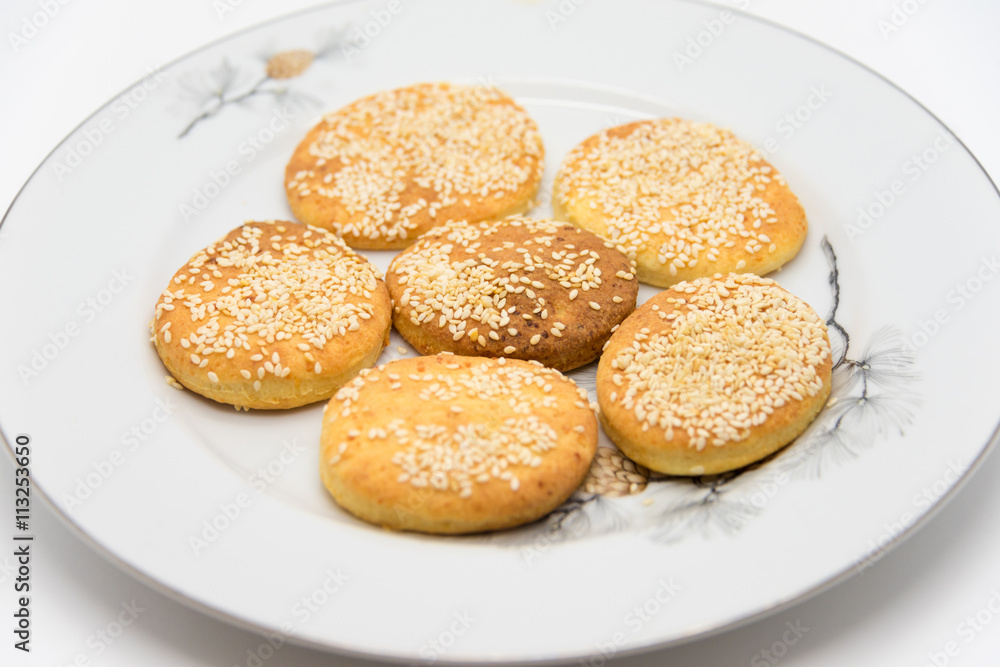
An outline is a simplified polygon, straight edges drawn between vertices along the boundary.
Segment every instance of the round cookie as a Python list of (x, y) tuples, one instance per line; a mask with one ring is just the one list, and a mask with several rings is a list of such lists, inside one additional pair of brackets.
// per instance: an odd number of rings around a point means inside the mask
[(606, 130), (583, 141), (567, 155), (556, 178), (553, 201), (556, 218), (567, 220), (614, 241), (636, 260), (639, 281), (663, 287), (717, 273), (746, 272), (762, 275), (778, 268), (795, 256), (805, 239), (807, 224), (804, 210), (780, 174), (754, 148), (723, 128), (676, 118), (667, 118), (634, 122)]
[(248, 222), (197, 253), (174, 276), (157, 301), (154, 320), (150, 324), (156, 350), (171, 375), (185, 387), (214, 400), (244, 408), (272, 409), (293, 407), (327, 399), (361, 369), (373, 365), (389, 338), (392, 304), (378, 270), (327, 230), (289, 222)]
[(514, 216), (503, 220), (477, 223), (452, 222), (427, 232), (415, 244), (395, 257), (385, 277), (393, 300), (393, 325), (422, 355), (448, 351), (456, 354), (536, 360), (559, 370), (570, 370), (596, 359), (615, 326), (635, 309), (638, 287), (630, 260), (609, 242), (567, 223)]
[(538, 519), (562, 504), (584, 480), (597, 449), (598, 424), (585, 392), (562, 374), (533, 362), (441, 355), (397, 360), (363, 372), (337, 392), (326, 407), (321, 434), (320, 467), (322, 481), (339, 505), (360, 518), (391, 529), (450, 534), (471, 533), (512, 527)]
[(596, 386), (602, 424), (609, 436), (628, 457), (652, 470), (673, 475), (716, 474), (749, 465), (784, 447), (804, 430), (826, 403), (831, 387), (832, 356), (826, 327), (822, 319), (806, 304), (773, 281), (750, 274), (728, 274), (681, 283), (651, 298), (621, 325), (609, 341), (598, 367)]
[(454, 85), (441, 83), (417, 85), (383, 92), (364, 98), (328, 115), (299, 144), (286, 168), (285, 188), (292, 211), (300, 221), (333, 230), (353, 247), (376, 249), (404, 248), (423, 232), (450, 219), (475, 221), (499, 218), (527, 210), (541, 182), (544, 163), (543, 145), (535, 123), (510, 97), (492, 87)]

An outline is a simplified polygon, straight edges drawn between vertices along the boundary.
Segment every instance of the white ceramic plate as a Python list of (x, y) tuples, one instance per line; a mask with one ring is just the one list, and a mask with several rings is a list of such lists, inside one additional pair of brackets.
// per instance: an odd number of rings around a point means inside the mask
[[(34, 487), (110, 559), (201, 610), (301, 643), (345, 653), (420, 662), (600, 659), (686, 640), (761, 616), (865, 568), (940, 505), (995, 442), (999, 408), (992, 380), (1000, 371), (1000, 349), (993, 343), (1000, 319), (986, 284), (1000, 272), (1000, 201), (973, 157), (926, 110), (881, 78), (807, 39), (717, 7), (677, 2), (596, 3), (454, 2), (332, 6), (262, 26), (190, 55), (137, 84), (90, 117), (39, 167), (6, 216), (0, 240), (0, 312), (5, 313), (0, 418), (8, 444), (20, 433), (31, 435)], [(330, 501), (318, 480), (316, 455), (321, 405), (283, 413), (239, 412), (168, 387), (146, 330), (154, 302), (172, 273), (196, 250), (247, 219), (289, 218), (282, 185), (284, 162), (320, 113), (384, 88), (437, 79), (496, 84), (518, 98), (539, 123), (548, 154), (547, 185), (564, 154), (581, 139), (609, 125), (657, 115), (680, 115), (725, 125), (763, 149), (801, 197), (812, 227), (801, 255), (774, 277), (831, 319), (837, 358), (836, 403), (784, 454), (743, 474), (694, 481), (636, 478), (630, 496), (580, 494), (544, 523), (500, 535), (448, 539), (384, 532), (349, 517)], [(265, 77), (268, 59), (288, 50), (309, 50), (317, 59), (290, 79)], [(412, 353), (396, 337), (382, 360)], [(592, 368), (572, 374), (583, 383), (592, 382)], [(369, 253), (384, 268), (390, 255)]]

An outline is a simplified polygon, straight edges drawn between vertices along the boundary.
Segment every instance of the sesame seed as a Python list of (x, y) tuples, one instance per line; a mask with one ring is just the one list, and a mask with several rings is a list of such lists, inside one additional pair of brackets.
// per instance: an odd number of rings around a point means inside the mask
[[(564, 375), (539, 365), (495, 359), (473, 364), (446, 364), (458, 366), (451, 374), (434, 371), (446, 366), (439, 357), (423, 357), (419, 363), (431, 365), (427, 372), (398, 374), (421, 386), (423, 400), (438, 402), (454, 416), (451, 420), (422, 422), (418, 416), (407, 421), (394, 417), (391, 409), (366, 417), (364, 432), (350, 428), (334, 451), (327, 450), (325, 456), (341, 456), (354, 447), (363, 447), (376, 440), (393, 439), (392, 475), (399, 483), (419, 489), (429, 488), (465, 499), (475, 497), (480, 486), (500, 484), (515, 493), (524, 481), (523, 471), (542, 467), (548, 453), (559, 444), (560, 433), (548, 420), (547, 411), (537, 411), (538, 403), (549, 409), (580, 391)], [(384, 394), (385, 383), (392, 382), (386, 372), (357, 376), (337, 393), (330, 403), (334, 408), (397, 400)], [(470, 392), (492, 407), (488, 415), (471, 414), (453, 400)], [(414, 359), (389, 362), (385, 368), (414, 369), (418, 362)], [(539, 401), (538, 387), (545, 392), (544, 400)]]
[[(342, 166), (328, 182), (325, 169), (303, 169), (285, 181), (290, 199), (307, 196), (339, 202), (346, 214), (329, 221), (335, 233), (363, 239), (382, 239), (391, 242), (417, 235), (435, 220), (443, 208), (450, 216), (465, 217), (453, 208), (459, 205), (485, 210), (484, 218), (501, 212), (511, 199), (541, 180), (544, 149), (534, 121), (506, 95), (492, 87), (423, 84), (377, 93), (327, 115), (296, 153), (304, 166), (319, 165), (328, 161)], [(420, 196), (411, 201), (407, 196), (418, 192)]]
[(660, 428), (668, 441), (686, 432), (688, 445), (699, 450), (747, 437), (748, 429), (765, 422), (775, 407), (816, 394), (824, 385), (816, 367), (831, 355), (824, 321), (806, 304), (781, 288), (774, 281), (749, 274), (730, 274), (680, 283), (656, 296), (651, 311), (663, 304), (672, 308), (660, 331), (644, 327), (619, 343), (611, 362), (611, 382), (623, 390), (610, 394), (611, 401), (629, 410), (645, 429)]
[(690, 269), (719, 260), (719, 248), (735, 248), (734, 238), (740, 239), (746, 254), (759, 253), (771, 240), (760, 232), (761, 221), (777, 222), (775, 211), (765, 197), (766, 184), (779, 177), (753, 148), (726, 129), (677, 118), (661, 118), (609, 128), (577, 145), (565, 159), (556, 180), (553, 199), (568, 212), (584, 207), (597, 212), (607, 229), (602, 233), (630, 257), (642, 257), (644, 266), (656, 262), (671, 276), (677, 276), (679, 270)]
[[(579, 306), (600, 309), (596, 296), (602, 288), (601, 269), (610, 275), (629, 260), (617, 254), (608, 253), (602, 240), (562, 222), (513, 216), (502, 220), (474, 223), (451, 221), (431, 230), (393, 259), (387, 272), (399, 321), (434, 331), (434, 336), (452, 339), (451, 351), (467, 354), (495, 355), (510, 346), (508, 337), (517, 337), (521, 326), (530, 327), (537, 321), (548, 323), (558, 316), (583, 317), (575, 305), (564, 313), (566, 294), (573, 300), (582, 290), (596, 298)], [(563, 240), (570, 234), (587, 234), (573, 251)], [(553, 330), (547, 325), (545, 335), (532, 333), (535, 345)], [(563, 299), (557, 315), (554, 299)], [(565, 325), (558, 322), (558, 332), (565, 331)]]
[[(373, 306), (360, 297), (372, 294), (378, 285), (379, 271), (345, 245), (335, 234), (292, 223), (252, 222), (237, 228), (222, 239), (196, 253), (171, 281), (182, 286), (163, 291), (157, 304), (157, 312), (176, 309), (169, 317), (198, 326), (195, 332), (178, 339), (178, 345), (188, 351), (191, 363), (205, 369), (212, 382), (217, 384), (221, 359), (235, 362), (243, 380), (262, 380), (266, 372), (281, 378), (291, 377), (291, 359), (282, 362), (281, 356), (303, 353), (312, 364), (311, 350), (322, 349), (332, 339), (360, 329), (360, 323), (372, 317)], [(200, 282), (195, 292), (176, 278), (186, 275), (214, 278)], [(267, 345), (280, 342), (288, 347), (268, 350)], [(288, 236), (272, 233), (281, 227)], [(303, 245), (304, 232), (308, 232), (309, 241)], [(164, 343), (172, 343), (171, 337), (164, 335)]]

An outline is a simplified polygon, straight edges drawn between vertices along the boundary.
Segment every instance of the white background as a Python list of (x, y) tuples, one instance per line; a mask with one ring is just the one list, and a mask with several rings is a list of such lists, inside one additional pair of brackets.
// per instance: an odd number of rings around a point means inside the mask
[[(917, 534), (867, 570), (835, 588), (762, 621), (677, 648), (615, 661), (624, 667), (671, 664), (716, 666), (781, 664), (789, 666), (900, 665), (1000, 665), (1000, 615), (987, 610), (990, 602), (1000, 610), (1000, 534), (994, 517), (1000, 515), (1000, 456), (992, 455), (961, 492)], [(308, 0), (175, 0), (156, 4), (121, 0), (4, 0), (0, 13), (0, 199), (5, 210), (34, 169), (77, 124), (155, 66), (161, 66), (210, 41), (283, 14), (319, 4)], [(1000, 177), (1000, 4), (996, 0), (739, 0), (728, 3), (812, 37), (864, 63), (905, 90), (938, 117), (975, 154), (995, 182)], [(57, 648), (65, 664), (118, 665), (246, 665), (262, 638), (189, 609), (107, 564), (36, 498), (33, 507), (33, 644)], [(0, 665), (49, 665), (12, 649), (13, 557), (0, 547)], [(264, 664), (290, 666), (377, 664), (286, 646)], [(143, 609), (136, 620), (109, 644), (97, 635), (118, 617), (124, 602)], [(20, 34), (43, 3), (59, 10), (25, 43), (11, 44), (9, 33)], [(0, 455), (0, 508), (13, 505), (13, 469), (8, 457)], [(762, 653), (784, 638), (789, 623), (808, 629), (794, 645), (775, 647), (782, 657), (767, 661)], [(10, 544), (10, 526), (2, 522), (0, 545)], [(997, 393), (995, 379), (983, 379), (983, 390)], [(886, 30), (895, 12), (899, 30)], [(558, 2), (537, 2), (540, 13)], [(0, 330), (15, 324), (0, 316)], [(978, 615), (983, 625), (973, 625), (965, 619)], [(4, 424), (9, 432), (18, 432), (18, 424)], [(994, 301), (1000, 288), (989, 285)], [(219, 14), (222, 1), (232, 10)]]

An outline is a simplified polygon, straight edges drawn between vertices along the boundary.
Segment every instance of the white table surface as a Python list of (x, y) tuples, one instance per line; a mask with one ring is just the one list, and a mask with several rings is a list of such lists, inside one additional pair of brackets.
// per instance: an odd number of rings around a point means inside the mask
[[(915, 535), (858, 576), (774, 616), (710, 638), (671, 649), (615, 661), (624, 667), (663, 665), (783, 665), (787, 666), (904, 665), (1000, 665), (1000, 590), (1000, 535), (995, 518), (1000, 512), (1000, 455), (992, 454), (962, 491)], [(3, 0), (0, 17), (0, 202), (5, 210), (37, 165), (78, 123), (144, 74), (148, 66), (163, 65), (210, 41), (297, 9), (321, 4), (311, 0), (176, 0), (158, 3), (121, 0)], [(261, 637), (192, 610), (115, 568), (82, 541), (38, 498), (33, 505), (32, 654), (14, 651), (11, 619), (15, 604), (12, 548), (0, 549), (0, 666), (254, 665), (250, 652), (262, 645)], [(996, 182), (1000, 179), (1000, 3), (995, 0), (735, 0), (723, 2), (811, 36), (869, 66), (905, 90), (938, 117), (966, 144)], [(263, 665), (379, 665), (286, 645)], [(33, 37), (15, 46), (11, 39), (44, 4), (54, 16)], [(13, 507), (13, 468), (9, 457), (0, 455), (0, 507)], [(801, 638), (775, 655), (761, 653), (790, 635), (787, 624), (799, 625)], [(113, 638), (124, 604), (141, 610), (134, 621)], [(10, 545), (12, 525), (2, 521), (0, 545)], [(982, 390), (1000, 394), (995, 379), (983, 379)], [(559, 0), (539, 2), (540, 11)], [(29, 424), (7, 427), (31, 432)], [(895, 13), (898, 29), (889, 31)], [(0, 320), (0, 330), (15, 323)], [(220, 16), (220, 4), (232, 8)]]

